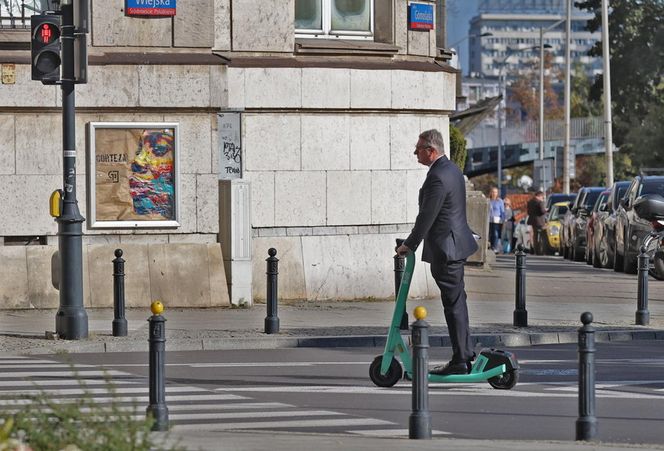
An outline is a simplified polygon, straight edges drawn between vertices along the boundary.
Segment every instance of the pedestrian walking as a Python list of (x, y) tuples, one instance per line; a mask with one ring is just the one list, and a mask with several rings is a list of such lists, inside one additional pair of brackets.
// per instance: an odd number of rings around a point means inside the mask
[(533, 197), (529, 200), (527, 204), (528, 220), (527, 224), (533, 227), (533, 235), (532, 239), (533, 251), (536, 255), (543, 255), (546, 236), (544, 236), (546, 221), (546, 211), (544, 200), (544, 195), (543, 191), (537, 191)]
[(515, 222), (514, 213), (512, 207), (511, 200), (507, 197), (503, 200), (504, 204), (504, 217), (505, 219), (502, 226), (501, 235), (503, 248), (502, 249), (504, 253), (510, 253), (513, 249), (512, 242), (514, 238), (514, 220)]
[(397, 248), (397, 254), (404, 255), (415, 250), (424, 239), (422, 260), (429, 263), (432, 276), (441, 292), (441, 297), (453, 351), (452, 359), (445, 365), (433, 368), (429, 373), (441, 375), (469, 373), (474, 358), (473, 345), (471, 341), (464, 278), (464, 264), (467, 258), (478, 250), (478, 246), (467, 222), (465, 180), (459, 168), (444, 155), (444, 142), (441, 133), (436, 129), (426, 131), (420, 134), (414, 153), (419, 163), (430, 167), (419, 193), (419, 211), (412, 231), (402, 245)]
[(505, 209), (503, 200), (499, 197), (498, 188), (496, 187), (491, 187), (489, 194), (489, 226), (490, 246), (494, 252), (499, 253), (502, 251), (501, 239), (502, 233), (502, 226), (505, 219)]

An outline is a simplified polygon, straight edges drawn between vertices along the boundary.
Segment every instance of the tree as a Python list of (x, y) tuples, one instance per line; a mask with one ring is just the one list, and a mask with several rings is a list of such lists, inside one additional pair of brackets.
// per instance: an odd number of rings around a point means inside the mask
[(570, 101), (570, 117), (598, 117), (602, 116), (603, 110), (602, 101), (590, 98), (590, 93), (594, 80), (586, 74), (582, 63), (576, 62), (572, 69), (571, 78)]
[(450, 139), (450, 158), (463, 172), (465, 167), (466, 158), (467, 158), (466, 142), (465, 138), (463, 134), (458, 128), (453, 125), (449, 125)]
[[(510, 89), (510, 102), (508, 102), (508, 106), (513, 103), (518, 104), (518, 108), (508, 108), (508, 114), (513, 121), (530, 120), (539, 120), (539, 62), (535, 60), (529, 64), (530, 68), (517, 75), (515, 80)], [(552, 119), (559, 119), (563, 117), (563, 109), (558, 95), (553, 88), (552, 78), (557, 78), (557, 74), (552, 74), (553, 56), (549, 52), (545, 52), (544, 65), (545, 72), (544, 83), (544, 102), (545, 118)]]
[[(609, 21), (609, 39), (611, 70), (611, 89), (613, 120), (613, 140), (637, 165), (660, 166), (661, 154), (654, 151), (664, 148), (664, 134), (658, 129), (664, 120), (664, 31), (664, 2), (660, 0), (612, 0)], [(601, 26), (601, 0), (588, 0), (575, 3), (578, 7), (595, 12), (595, 17), (588, 22), (587, 28), (591, 31), (598, 31)], [(589, 93), (592, 100), (600, 100), (603, 90), (603, 77), (598, 75)], [(598, 42), (589, 53), (593, 56), (602, 56), (602, 43)]]

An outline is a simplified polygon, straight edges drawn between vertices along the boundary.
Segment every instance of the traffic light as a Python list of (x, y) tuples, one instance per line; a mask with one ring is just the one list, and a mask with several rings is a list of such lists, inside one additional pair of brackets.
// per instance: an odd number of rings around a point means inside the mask
[(44, 84), (53, 84), (60, 80), (61, 52), (60, 33), (61, 23), (61, 16), (53, 14), (46, 14), (44, 15), (35, 15), (31, 16), (31, 39), (32, 73), (32, 80), (40, 80)]

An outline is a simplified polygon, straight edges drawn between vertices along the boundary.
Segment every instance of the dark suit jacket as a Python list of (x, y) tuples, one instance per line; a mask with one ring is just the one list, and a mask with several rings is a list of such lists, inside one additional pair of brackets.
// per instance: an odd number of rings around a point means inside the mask
[(426, 178), (419, 193), (419, 210), (414, 227), (404, 244), (414, 251), (424, 239), (424, 246), (422, 260), (431, 263), (435, 261), (455, 261), (465, 259), (474, 253), (479, 248), (467, 223), (465, 180), (459, 168), (444, 155), (431, 165)]
[(539, 229), (543, 228), (546, 223), (546, 210), (545, 205), (543, 201), (539, 201), (537, 198), (533, 197), (527, 203), (528, 224)]

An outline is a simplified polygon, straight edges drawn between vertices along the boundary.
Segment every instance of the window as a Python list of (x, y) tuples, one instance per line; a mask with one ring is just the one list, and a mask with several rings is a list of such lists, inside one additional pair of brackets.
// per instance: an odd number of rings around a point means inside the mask
[(373, 0), (295, 0), (295, 30), (298, 37), (336, 38), (357, 39), (373, 39), (374, 8)]
[[(30, 16), (34, 14), (40, 14), (41, 11), (49, 9), (49, 1), (43, 0), (0, 0), (0, 28), (30, 28)], [(52, 5), (50, 9), (54, 9)]]

